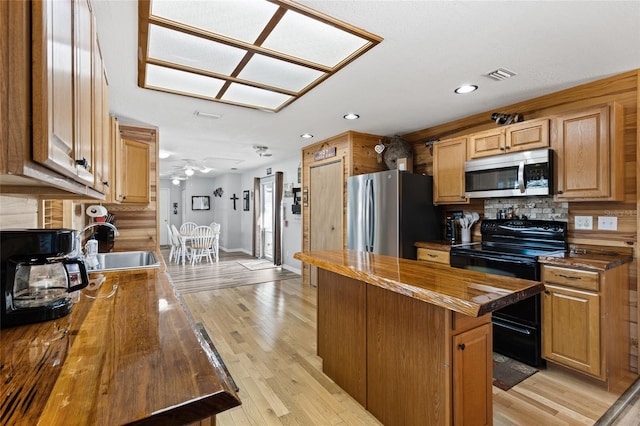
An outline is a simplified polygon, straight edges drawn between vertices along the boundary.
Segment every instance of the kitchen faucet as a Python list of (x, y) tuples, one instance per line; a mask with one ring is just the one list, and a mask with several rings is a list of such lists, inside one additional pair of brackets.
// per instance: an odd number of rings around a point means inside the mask
[(118, 236), (119, 232), (117, 228), (112, 224), (108, 222), (93, 222), (85, 227), (81, 230), (76, 232), (75, 239), (76, 239), (75, 248), (71, 256), (73, 257), (77, 257), (84, 258), (81, 245), (82, 241), (82, 235), (88, 230), (94, 227), (105, 226), (114, 229), (114, 236)]

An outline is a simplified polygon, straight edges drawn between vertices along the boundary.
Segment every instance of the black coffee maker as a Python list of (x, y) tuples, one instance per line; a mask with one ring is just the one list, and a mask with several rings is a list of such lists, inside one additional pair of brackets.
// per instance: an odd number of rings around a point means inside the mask
[(55, 319), (67, 315), (71, 310), (73, 303), (70, 293), (86, 287), (89, 281), (83, 260), (68, 257), (74, 250), (75, 231), (67, 229), (12, 229), (8, 230), (0, 230), (0, 284), (1, 288), (0, 307), (0, 328)]

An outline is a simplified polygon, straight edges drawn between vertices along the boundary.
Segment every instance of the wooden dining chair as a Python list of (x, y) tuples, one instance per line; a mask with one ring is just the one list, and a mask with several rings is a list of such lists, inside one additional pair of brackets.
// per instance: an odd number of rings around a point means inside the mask
[(186, 235), (192, 233), (194, 229), (198, 227), (197, 223), (191, 222), (186, 222), (181, 225), (180, 229), (180, 233), (184, 235)]
[(214, 233), (211, 227), (207, 226), (198, 226), (190, 233), (189, 245), (191, 257), (191, 264), (193, 264), (197, 261), (200, 262), (202, 258), (206, 257), (209, 261), (213, 263), (213, 260), (211, 256), (211, 249), (214, 238)]

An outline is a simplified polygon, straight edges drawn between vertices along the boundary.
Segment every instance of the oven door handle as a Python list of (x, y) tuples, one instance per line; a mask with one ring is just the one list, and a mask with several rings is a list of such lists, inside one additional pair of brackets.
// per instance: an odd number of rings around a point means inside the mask
[(520, 161), (518, 168), (518, 184), (520, 193), (525, 193), (526, 189), (525, 187), (524, 176), (525, 161)]
[(520, 260), (512, 258), (505, 258), (493, 256), (483, 255), (474, 254), (473, 256), (459, 255), (454, 254), (456, 253), (451, 253), (452, 256), (458, 256), (464, 258), (471, 258), (501, 262), (505, 262), (522, 265), (527, 264), (534, 264), (538, 263), (534, 260)]
[(495, 325), (520, 333), (520, 334), (531, 335), (531, 331), (530, 330), (525, 328), (519, 327), (499, 321), (494, 318), (492, 322)]

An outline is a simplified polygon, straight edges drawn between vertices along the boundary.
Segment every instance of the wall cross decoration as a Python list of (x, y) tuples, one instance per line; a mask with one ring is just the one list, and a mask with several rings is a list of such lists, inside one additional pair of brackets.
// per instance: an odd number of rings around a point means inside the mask
[(239, 198), (237, 197), (235, 193), (234, 192), (233, 197), (229, 197), (231, 198), (229, 199), (233, 201), (233, 209), (236, 210), (236, 202)]

